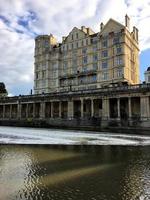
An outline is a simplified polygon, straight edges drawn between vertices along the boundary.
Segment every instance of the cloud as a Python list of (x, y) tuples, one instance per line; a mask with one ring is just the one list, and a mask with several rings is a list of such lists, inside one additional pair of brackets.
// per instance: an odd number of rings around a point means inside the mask
[(124, 24), (124, 17), (126, 13), (131, 17), (131, 26), (135, 25), (139, 28), (140, 48), (142, 50), (150, 49), (150, 31), (149, 27), (150, 19), (150, 0), (110, 0), (106, 1), (100, 0), (61, 0), (43, 0), (45, 1), (37, 0), (28, 0), (24, 1), (18, 0), (1, 0), (0, 13), (0, 81), (4, 81), (9, 91), (14, 94), (14, 88), (20, 87), (24, 88), (26, 84), (30, 89), (33, 85), (34, 47), (34, 36), (41, 34), (54, 34), (60, 42), (62, 37), (63, 36), (67, 35), (72, 29), (75, 26), (79, 27), (83, 25), (91, 27), (95, 32), (99, 32), (99, 25), (102, 20), (105, 24), (109, 18), (113, 18)]

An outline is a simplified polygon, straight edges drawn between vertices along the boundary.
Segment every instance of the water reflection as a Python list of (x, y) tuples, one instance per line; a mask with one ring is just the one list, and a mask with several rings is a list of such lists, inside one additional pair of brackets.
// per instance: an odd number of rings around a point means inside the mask
[(113, 200), (150, 199), (150, 168), (149, 170), (150, 162), (150, 146), (142, 147), (108, 146), (55, 146), (52, 147), (48, 146), (42, 146), (4, 145), (0, 145), (0, 200), (15, 200), (34, 199), (41, 200), (39, 199), (62, 200), (85, 200)]

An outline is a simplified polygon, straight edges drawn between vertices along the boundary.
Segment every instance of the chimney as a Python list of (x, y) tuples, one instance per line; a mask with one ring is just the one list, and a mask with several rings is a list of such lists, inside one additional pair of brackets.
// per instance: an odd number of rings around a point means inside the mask
[(81, 30), (86, 33), (87, 33), (87, 30), (85, 26), (81, 26)]
[(57, 41), (55, 37), (54, 37), (51, 33), (49, 37), (50, 41), (51, 46), (52, 45), (56, 45), (57, 43)]
[(126, 13), (125, 18), (125, 25), (129, 30), (130, 28), (130, 19), (128, 15)]
[(87, 28), (87, 34), (90, 35), (90, 28)]
[(138, 29), (134, 26), (133, 28), (133, 32), (135, 40), (139, 41), (138, 40)]
[(101, 32), (104, 26), (103, 22), (101, 22), (100, 26), (100, 30)]

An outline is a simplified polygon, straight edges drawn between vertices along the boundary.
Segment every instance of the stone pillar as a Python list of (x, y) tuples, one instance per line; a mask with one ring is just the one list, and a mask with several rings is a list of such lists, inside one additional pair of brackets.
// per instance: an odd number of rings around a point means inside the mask
[(129, 115), (129, 119), (132, 118), (132, 114), (131, 105), (131, 97), (128, 98), (128, 103)]
[(5, 118), (5, 105), (3, 105), (3, 118)]
[(10, 108), (9, 112), (10, 110), (9, 117), (11, 120), (12, 116), (12, 105), (11, 103), (9, 107)]
[(102, 118), (105, 119), (109, 119), (110, 117), (110, 112), (109, 103), (109, 99), (108, 98), (104, 98), (103, 100), (102, 98)]
[(60, 100), (59, 105), (59, 118), (61, 118), (61, 112), (62, 102)]
[(95, 116), (94, 115), (94, 99), (91, 99), (91, 117)]
[(53, 102), (51, 102), (51, 118), (53, 118)]
[(140, 105), (141, 119), (146, 119), (150, 117), (150, 112), (149, 97), (147, 96), (141, 96), (140, 99)]
[(120, 119), (120, 98), (118, 98), (117, 101), (117, 107), (118, 115), (118, 119)]
[(45, 102), (41, 102), (40, 105), (40, 118), (43, 118), (41, 119), (45, 118)]
[(68, 118), (71, 119), (74, 117), (74, 105), (73, 101), (68, 101)]
[(36, 116), (36, 106), (34, 102), (33, 104), (33, 118), (37, 117)]
[(17, 109), (17, 118), (20, 119), (21, 119), (21, 111), (22, 107), (20, 103), (21, 102), (18, 102)]
[(29, 110), (28, 107), (28, 102), (26, 105), (26, 117), (27, 119), (29, 115), (27, 114), (29, 114), (28, 111)]
[(84, 116), (84, 99), (81, 99), (81, 118), (85, 117)]

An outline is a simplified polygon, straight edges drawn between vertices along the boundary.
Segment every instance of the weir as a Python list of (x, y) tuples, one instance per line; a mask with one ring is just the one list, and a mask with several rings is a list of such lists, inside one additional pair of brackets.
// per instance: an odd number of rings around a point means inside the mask
[(0, 97), (0, 123), (3, 124), (6, 120), (8, 125), (14, 121), (18, 123), (21, 121), (30, 122), (30, 125), (35, 122), (43, 122), (46, 126), (81, 127), (95, 127), (99, 128), (120, 127), (125, 127), (123, 126), (132, 127), (150, 127), (150, 84), (139, 84), (141, 85), (124, 86), (107, 88), (103, 88), (91, 90), (83, 90), (73, 91), (52, 93), (36, 95), (32, 95), (9, 97)]

